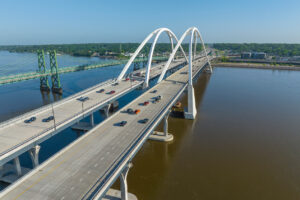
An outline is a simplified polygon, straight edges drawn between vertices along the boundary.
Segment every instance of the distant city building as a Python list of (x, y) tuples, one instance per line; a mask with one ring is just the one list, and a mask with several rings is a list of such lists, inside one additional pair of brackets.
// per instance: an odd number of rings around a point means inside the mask
[(251, 54), (251, 58), (254, 59), (266, 59), (266, 53), (262, 52), (252, 52)]
[(242, 53), (241, 54), (241, 59), (266, 59), (267, 56), (266, 53), (262, 52), (244, 52)]
[(251, 57), (251, 53), (249, 52), (243, 52), (241, 55), (241, 59), (250, 59)]

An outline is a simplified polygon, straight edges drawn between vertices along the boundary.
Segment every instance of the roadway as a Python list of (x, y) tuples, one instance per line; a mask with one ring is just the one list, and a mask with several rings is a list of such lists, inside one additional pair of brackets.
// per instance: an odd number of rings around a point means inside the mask
[[(114, 86), (115, 80), (109, 80), (103, 83), (101, 83), (53, 104), (53, 111), (51, 105), (44, 106), (20, 116), (4, 122), (0, 124), (0, 166), (4, 165), (4, 164), (32, 148), (36, 145), (44, 141), (55, 134), (72, 125), (96, 111), (106, 106), (122, 96), (142, 85), (143, 83), (142, 77), (133, 76), (136, 81), (128, 81), (124, 80), (120, 81), (118, 85)], [(161, 74), (163, 63), (160, 63), (153, 67), (151, 71), (151, 79)], [(55, 125), (53, 120), (49, 122), (42, 122), (42, 119), (53, 116), (53, 112), (55, 117)], [(170, 67), (173, 68), (183, 63), (184, 59), (180, 59), (172, 64)], [(34, 117), (36, 117), (35, 121), (28, 124), (24, 123), (24, 120)], [(87, 97), (90, 99), (84, 102), (76, 100), (80, 97)], [(134, 73), (141, 72), (141, 76), (145, 74), (144, 69)], [(97, 93), (97, 91), (101, 89), (105, 89), (104, 93)], [(114, 90), (115, 94), (107, 94), (107, 92), (111, 91)]]
[[(0, 199), (4, 200), (21, 199), (39, 200), (42, 199), (48, 200), (77, 199), (92, 199), (102, 197), (125, 165), (129, 162), (149, 136), (149, 135), (172, 106), (182, 94), (187, 86), (188, 78), (188, 66), (185, 66), (171, 75), (165, 80), (155, 86), (130, 103), (121, 110), (111, 116), (45, 162), (13, 184), (0, 194)], [(202, 59), (194, 62), (195, 75), (202, 70), (207, 62)], [(123, 111), (129, 108), (142, 110), (139, 114), (135, 115)], [(153, 97), (162, 95), (161, 101), (156, 103), (152, 103)], [(145, 124), (139, 123), (140, 119), (148, 118), (150, 120)], [(128, 123), (123, 127), (116, 124), (124, 120)], [(149, 105), (145, 106), (141, 105), (144, 101), (150, 101)], [(150, 93), (154, 90), (158, 90), (156, 94)], [(94, 95), (93, 98), (98, 98)]]

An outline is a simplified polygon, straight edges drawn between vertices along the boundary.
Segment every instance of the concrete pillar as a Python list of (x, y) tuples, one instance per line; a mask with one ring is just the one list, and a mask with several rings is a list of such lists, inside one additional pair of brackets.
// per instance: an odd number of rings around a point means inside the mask
[(132, 166), (132, 163), (129, 163), (125, 168), (121, 174), (120, 177), (120, 184), (121, 196), (121, 200), (128, 200), (128, 192), (127, 177), (129, 170)]
[(20, 164), (19, 157), (15, 157), (17, 158), (14, 158), (14, 164), (17, 175), (17, 176), (21, 176), (22, 174), (22, 172)]
[(38, 145), (36, 145), (36, 146), (29, 150), (29, 154), (32, 161), (33, 167), (34, 168), (36, 168), (39, 164), (39, 152), (41, 147)]
[(90, 116), (90, 123), (91, 127), (94, 127), (94, 119), (93, 112)]
[(103, 108), (105, 116), (106, 116), (106, 119), (109, 115), (109, 112), (111, 105), (112, 104), (109, 104)]
[(194, 90), (193, 85), (188, 85), (188, 105), (187, 112), (185, 112), (185, 118), (188, 119), (195, 119), (195, 117), (197, 113), (195, 102)]
[(165, 115), (167, 116), (164, 117), (164, 136), (167, 137), (168, 135), (168, 121), (169, 113)]
[(4, 166), (0, 165), (0, 178), (2, 178), (3, 174), (3, 167)]
[(169, 142), (173, 140), (174, 136), (172, 134), (168, 133), (168, 119), (170, 112), (170, 111), (165, 115), (164, 119), (164, 123), (163, 132), (154, 131), (149, 137), (150, 140), (160, 141), (165, 142)]

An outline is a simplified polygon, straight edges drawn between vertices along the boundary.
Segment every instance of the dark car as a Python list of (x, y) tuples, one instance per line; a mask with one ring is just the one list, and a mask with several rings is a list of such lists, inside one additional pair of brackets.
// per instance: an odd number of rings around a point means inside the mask
[(147, 118), (146, 118), (141, 120), (138, 122), (145, 124), (150, 120)]
[(112, 90), (111, 91), (106, 94), (114, 94), (115, 92), (116, 91)]
[(112, 86), (116, 86), (120, 84), (116, 82), (117, 83), (113, 83)]
[(24, 121), (24, 123), (30, 123), (36, 120), (36, 117), (32, 117)]
[(42, 122), (48, 122), (54, 119), (54, 116), (50, 116), (48, 117), (43, 119)]
[(129, 81), (130, 79), (131, 78), (126, 78), (125, 81)]
[(95, 92), (99, 93), (102, 93), (106, 90), (103, 89), (101, 89)]
[(127, 121), (121, 121), (119, 124), (119, 126), (125, 126), (127, 123)]
[(125, 111), (130, 114), (134, 114), (134, 110), (130, 108), (129, 108)]
[(81, 97), (76, 99), (79, 101), (84, 102), (90, 99), (88, 98), (90, 97)]
[(154, 90), (150, 93), (156, 93), (157, 91), (158, 90)]
[(149, 101), (146, 101), (142, 104), (145, 106), (147, 106), (149, 103)]

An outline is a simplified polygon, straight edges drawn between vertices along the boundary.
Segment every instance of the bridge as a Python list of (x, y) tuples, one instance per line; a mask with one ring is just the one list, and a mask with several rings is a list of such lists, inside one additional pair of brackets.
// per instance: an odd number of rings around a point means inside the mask
[[(187, 88), (188, 94), (188, 107), (184, 117), (188, 119), (194, 119), (196, 114), (193, 80), (199, 73), (208, 68), (207, 72), (213, 72), (210, 63), (201, 35), (197, 28), (193, 27), (187, 30), (179, 40), (169, 29), (163, 28), (155, 30), (142, 42), (117, 79), (107, 84), (108, 90), (118, 88), (119, 93), (124, 92), (130, 88), (136, 88), (141, 85), (148, 87), (153, 71), (151, 67), (151, 60), (157, 39), (161, 33), (166, 32), (170, 38), (175, 39), (177, 43), (166, 63), (156, 68), (159, 75), (158, 83), (153, 88), (148, 90), (139, 97), (100, 124), (94, 127), (86, 134), (39, 166), (36, 162), (36, 168), (13, 184), (0, 194), (0, 199), (99, 199), (104, 198), (113, 182), (119, 177), (121, 182), (121, 199), (128, 199), (126, 178), (131, 165), (130, 161), (148, 138), (152, 138), (166, 141), (172, 138), (167, 129), (167, 119), (171, 108)], [(155, 37), (150, 52), (144, 80), (139, 79), (130, 83), (125, 79), (126, 73), (131, 63), (142, 48), (154, 35)], [(172, 67), (175, 54), (181, 46), (182, 41), (190, 34), (190, 40), (188, 64), (164, 79), (166, 72)], [(59, 114), (53, 113), (55, 120), (68, 124), (64, 119), (79, 115), (78, 112), (72, 113), (75, 105), (80, 108), (80, 103), (72, 98), (59, 104), (61, 109), (67, 109)], [(101, 87), (97, 87), (86, 93), (90, 97), (88, 109), (84, 111), (87, 115), (100, 108), (92, 100), (97, 98), (98, 93), (94, 93)], [(197, 58), (195, 50), (197, 42), (196, 38), (200, 38), (204, 52), (204, 57)], [(165, 125), (164, 133), (153, 135), (153, 131), (163, 118)], [(2, 166), (5, 162), (5, 154), (9, 153), (11, 159), (18, 146), (10, 150), (8, 145), (1, 158)], [(36, 145), (30, 152), (34, 163), (38, 159), (38, 149)], [(140, 109), (141, 113), (134, 115), (123, 111), (129, 108)], [(18, 135), (27, 126), (23, 124), (15, 127), (18, 131), (14, 132), (11, 136)], [(14, 125), (20, 122), (17, 120), (13, 120), (8, 123), (9, 130), (14, 129)], [(39, 119), (49, 115), (48, 111), (40, 113)], [(38, 127), (40, 132), (44, 127), (39, 122), (34, 128)], [(38, 141), (41, 135), (37, 135), (33, 140)], [(125, 126), (121, 126), (120, 122), (126, 120)], [(55, 126), (50, 129), (55, 131), (59, 128)], [(28, 131), (32, 131), (33, 127), (29, 126)], [(180, 60), (181, 64), (186, 62)], [(72, 103), (68, 105), (70, 99)], [(146, 117), (148, 121), (143, 121)], [(157, 99), (159, 94), (161, 98)], [(150, 102), (145, 104), (142, 102)]]
[[(0, 85), (3, 85), (12, 83), (17, 82), (34, 79), (52, 75), (54, 74), (50, 71), (52, 70), (47, 70), (43, 73), (39, 72), (40, 71), (33, 72), (29, 72), (20, 74), (16, 74), (4, 76), (0, 76)], [(98, 68), (112, 66), (125, 64), (129, 61), (127, 60), (121, 60), (117, 61), (111, 61), (103, 63), (98, 64), (82, 65), (59, 68), (58, 69), (58, 74), (60, 74), (74, 72), (93, 69)], [(164, 61), (168, 59), (165, 57), (154, 57), (153, 60), (158, 61)], [(147, 61), (147, 59), (143, 58), (138, 58), (133, 61), (137, 63)]]

